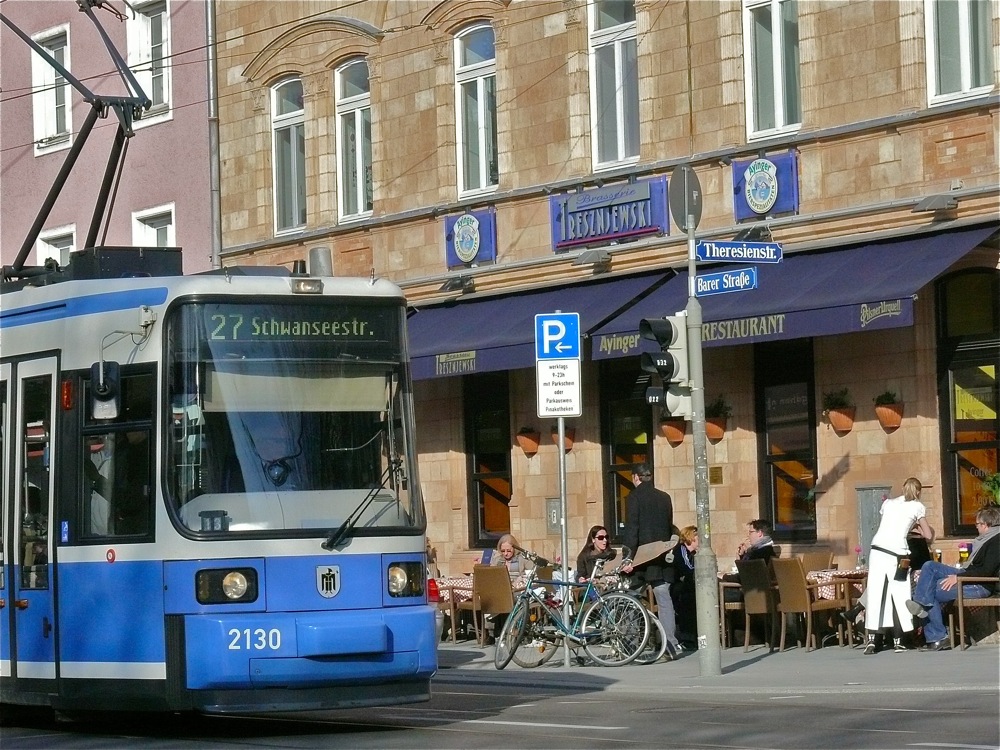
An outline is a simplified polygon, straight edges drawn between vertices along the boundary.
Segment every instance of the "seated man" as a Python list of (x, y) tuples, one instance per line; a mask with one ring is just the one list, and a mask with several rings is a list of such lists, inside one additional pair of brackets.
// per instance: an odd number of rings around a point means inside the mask
[[(739, 560), (744, 561), (759, 559), (769, 562), (772, 557), (778, 556), (771, 536), (772, 528), (770, 522), (764, 519), (756, 519), (747, 523), (747, 539), (740, 544), (737, 550)], [(742, 592), (736, 587), (727, 587), (723, 591), (725, 601), (735, 602), (742, 601)], [(739, 583), (740, 579), (737, 573), (720, 574), (719, 577), (722, 581)]]
[[(948, 632), (943, 623), (941, 604), (956, 600), (959, 579), (965, 577), (994, 577), (1000, 575), (1000, 506), (991, 505), (981, 508), (976, 515), (976, 525), (979, 535), (974, 541), (972, 554), (963, 568), (954, 567), (933, 561), (927, 562), (922, 566), (912, 600), (906, 603), (907, 608), (914, 616), (925, 617), (929, 620), (924, 627), (925, 649), (935, 651), (948, 648), (947, 636)], [(984, 598), (992, 595), (992, 590), (980, 584), (964, 584), (963, 594), (965, 598)]]

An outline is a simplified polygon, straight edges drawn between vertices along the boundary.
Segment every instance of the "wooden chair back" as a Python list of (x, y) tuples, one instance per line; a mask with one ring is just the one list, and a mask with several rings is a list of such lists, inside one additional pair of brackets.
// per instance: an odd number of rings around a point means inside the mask
[(834, 553), (829, 549), (824, 550), (814, 550), (801, 553), (800, 556), (803, 568), (806, 573), (813, 571), (832, 569)]
[(959, 624), (957, 629), (960, 647), (963, 651), (967, 647), (966, 630), (966, 609), (974, 609), (983, 608), (996, 609), (994, 621), (998, 632), (1000, 632), (1000, 577), (964, 577), (960, 579), (963, 584), (979, 584), (995, 592), (989, 597), (983, 598), (965, 598), (963, 585), (957, 586), (957, 598), (952, 604), (949, 613), (949, 633), (951, 648), (955, 649), (955, 636), (954, 615), (957, 611)]
[(472, 597), (475, 610), (483, 614), (496, 614), (509, 613), (513, 608), (513, 591), (509, 573), (505, 566), (495, 566), (476, 564), (473, 569)]
[(771, 577), (767, 562), (758, 558), (758, 560), (736, 561), (743, 597), (744, 608), (749, 615), (758, 614), (770, 614), (775, 611), (776, 601), (776, 596), (772, 586)]
[(806, 583), (805, 573), (801, 559), (793, 557), (794, 558), (774, 558), (770, 560), (779, 591), (779, 611), (789, 613), (800, 613), (809, 611), (811, 602)]

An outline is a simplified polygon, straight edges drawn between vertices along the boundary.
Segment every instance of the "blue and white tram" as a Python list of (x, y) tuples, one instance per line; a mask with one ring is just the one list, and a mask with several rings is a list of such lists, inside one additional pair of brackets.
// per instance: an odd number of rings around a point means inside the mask
[(181, 277), (178, 251), (98, 248), (78, 252), (67, 269), (5, 285), (0, 306), (0, 399), (2, 484), (3, 574), (0, 584), (0, 702), (49, 706), (61, 711), (126, 710), (237, 713), (382, 705), (427, 700), (437, 664), (433, 606), (427, 604), (423, 507), (417, 473), (403, 293), (388, 281), (245, 269)]

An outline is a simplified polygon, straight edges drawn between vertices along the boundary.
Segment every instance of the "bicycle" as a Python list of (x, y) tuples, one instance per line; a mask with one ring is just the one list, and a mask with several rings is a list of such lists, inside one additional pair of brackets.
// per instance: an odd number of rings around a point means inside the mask
[(666, 633), (658, 617), (649, 610), (642, 598), (641, 594), (648, 583), (634, 589), (627, 575), (623, 573), (622, 569), (631, 563), (626, 547), (625, 557), (615, 569), (605, 574), (601, 574), (599, 584), (606, 591), (615, 591), (623, 593), (636, 599), (643, 608), (650, 622), (651, 627), (649, 636), (645, 648), (635, 657), (634, 662), (640, 664), (652, 664), (657, 662), (665, 655), (667, 647)]
[[(503, 669), (513, 660), (521, 667), (535, 667), (548, 662), (560, 644), (582, 647), (590, 659), (602, 666), (622, 666), (634, 660), (645, 648), (651, 628), (647, 611), (636, 598), (618, 591), (602, 593), (592, 579), (585, 582), (537, 580), (536, 575), (537, 568), (547, 566), (549, 562), (532, 552), (516, 547), (518, 553), (533, 564), (526, 576), (526, 588), (518, 595), (496, 642), (495, 663), (496, 669)], [(575, 591), (582, 591), (579, 605), (567, 622), (561, 610), (562, 605), (549, 595), (547, 586), (562, 589), (564, 599)]]

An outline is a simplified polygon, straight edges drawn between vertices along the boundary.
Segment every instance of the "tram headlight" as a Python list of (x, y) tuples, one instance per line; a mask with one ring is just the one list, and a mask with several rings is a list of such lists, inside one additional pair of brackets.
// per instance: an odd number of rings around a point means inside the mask
[(424, 588), (424, 569), (421, 562), (394, 562), (389, 565), (387, 571), (387, 581), (388, 593), (393, 597), (409, 597), (422, 596)]
[(233, 600), (240, 599), (247, 591), (249, 584), (244, 574), (238, 571), (232, 571), (224, 576), (222, 583), (222, 589), (226, 596)]
[(201, 604), (246, 603), (255, 601), (258, 596), (258, 586), (257, 571), (252, 568), (224, 568), (200, 570), (196, 574), (196, 593), (197, 601)]

